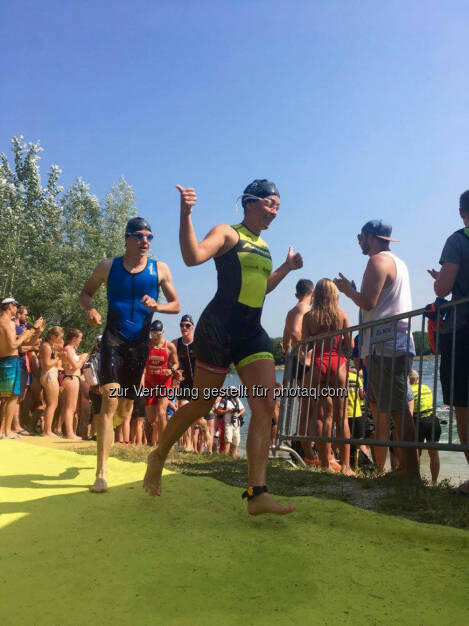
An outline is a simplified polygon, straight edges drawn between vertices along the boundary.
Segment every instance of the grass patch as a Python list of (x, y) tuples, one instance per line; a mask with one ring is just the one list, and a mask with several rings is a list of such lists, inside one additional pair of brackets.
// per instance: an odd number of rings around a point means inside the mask
[[(438, 524), (464, 529), (469, 528), (469, 499), (451, 493), (448, 481), (442, 481), (437, 487), (430, 487), (425, 482), (414, 483), (390, 474), (381, 478), (374, 478), (367, 474), (362, 474), (355, 478), (350, 478), (313, 469), (294, 468), (277, 459), (269, 462), (268, 473), (269, 492), (284, 496), (312, 496), (342, 501), (354, 506), (382, 513), (406, 518), (419, 522)], [(234, 459), (220, 455), (199, 455), (173, 450), (167, 460), (166, 468), (188, 476), (203, 476), (213, 478), (231, 486), (246, 487), (247, 465), (246, 459)], [(127, 462), (145, 462), (150, 449), (143, 446), (121, 446), (117, 445), (112, 448), (111, 455)], [(96, 454), (96, 446), (71, 448), (81, 454)]]

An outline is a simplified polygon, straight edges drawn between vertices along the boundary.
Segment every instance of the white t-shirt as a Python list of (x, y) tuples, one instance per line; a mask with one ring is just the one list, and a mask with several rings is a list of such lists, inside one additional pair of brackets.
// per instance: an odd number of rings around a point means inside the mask
[(233, 414), (240, 411), (245, 408), (240, 398), (222, 398), (217, 404), (215, 408), (228, 409), (230, 410), (223, 415), (225, 425), (230, 425), (239, 426), (239, 419), (234, 418), (235, 424), (232, 423)]

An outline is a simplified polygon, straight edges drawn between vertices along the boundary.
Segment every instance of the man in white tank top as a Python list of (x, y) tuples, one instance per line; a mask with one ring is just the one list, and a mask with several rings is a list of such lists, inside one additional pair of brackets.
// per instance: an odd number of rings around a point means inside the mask
[[(407, 376), (412, 367), (412, 360), (415, 353), (414, 344), (407, 319), (403, 319), (389, 327), (377, 326), (373, 339), (371, 329), (363, 331), (361, 339), (361, 357), (366, 360), (368, 371), (367, 394), (375, 425), (375, 439), (384, 440), (388, 439), (391, 416), (394, 426), (394, 439), (400, 439), (402, 434), (405, 441), (415, 441), (415, 426), (408, 406), (407, 387)], [(358, 241), (363, 254), (370, 257), (364, 274), (360, 291), (357, 291), (352, 283), (342, 275), (334, 281), (339, 289), (361, 309), (362, 323), (380, 320), (412, 310), (409, 275), (405, 263), (390, 251), (389, 243), (396, 240), (391, 237), (392, 228), (379, 220), (371, 220), (364, 225), (358, 236)], [(399, 449), (401, 469), (412, 475), (418, 475), (418, 458), (416, 449)], [(385, 447), (374, 446), (373, 453), (379, 472), (384, 473), (387, 451)], [(379, 341), (380, 330), (383, 337), (392, 337), (383, 341)]]

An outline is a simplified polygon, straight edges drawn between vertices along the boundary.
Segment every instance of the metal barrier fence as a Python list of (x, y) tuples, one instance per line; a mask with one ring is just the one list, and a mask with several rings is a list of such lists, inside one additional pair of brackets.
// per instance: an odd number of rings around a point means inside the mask
[[(285, 366), (276, 444), (273, 448), (274, 456), (280, 449), (299, 456), (285, 443), (296, 441), (329, 442), (333, 444), (341, 444), (428, 449), (454, 451), (468, 451), (469, 444), (459, 442), (454, 403), (456, 360), (456, 345), (461, 339), (461, 332), (469, 336), (469, 330), (461, 330), (460, 326), (469, 324), (469, 297), (439, 305), (434, 312), (436, 355), (428, 360), (424, 360), (427, 310), (418, 309), (388, 318), (316, 335), (300, 342), (287, 354)], [(413, 417), (410, 408), (407, 381), (412, 364), (411, 353), (419, 376), (418, 388), (414, 396), (414, 406), (420, 410), (423, 394), (426, 398), (426, 411), (417, 410)], [(359, 332), (358, 353), (367, 356), (361, 363), (366, 378), (363, 414), (360, 408), (360, 358), (352, 359), (352, 335)], [(442, 408), (439, 378), (439, 367), (442, 357), (449, 382), (449, 396), (446, 400), (449, 409)], [(428, 441), (418, 441), (420, 423), (431, 418), (431, 435)], [(363, 420), (354, 422), (360, 414), (373, 416), (374, 432), (363, 435)], [(420, 331), (419, 340), (415, 351), (412, 329)], [(442, 429), (440, 441), (434, 441), (441, 422), (447, 427)], [(428, 386), (432, 392), (433, 402), (428, 406)], [(447, 424), (441, 419), (443, 410), (447, 415)], [(429, 374), (427, 364), (433, 364), (433, 371)], [(357, 433), (354, 424), (360, 425), (361, 433)], [(469, 408), (469, 396), (463, 404)], [(445, 356), (439, 354), (441, 346)]]

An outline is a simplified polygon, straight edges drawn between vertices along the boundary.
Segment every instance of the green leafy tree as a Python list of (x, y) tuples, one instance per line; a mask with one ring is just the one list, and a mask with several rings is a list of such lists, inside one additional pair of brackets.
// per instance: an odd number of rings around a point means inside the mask
[(282, 349), (281, 344), (282, 339), (280, 336), (276, 338), (271, 338), (273, 346), (273, 353), (275, 365), (284, 365), (285, 361), (285, 356)]
[(429, 355), (433, 354), (431, 347), (429, 343), (428, 338), (426, 333), (421, 331), (414, 331), (413, 334), (414, 341), (417, 355), (423, 354), (424, 355)]
[[(58, 183), (61, 171), (57, 165), (52, 165), (47, 176), (46, 186), (42, 187), (39, 166), (41, 148), (39, 142), (26, 144), (20, 135), (11, 140), (14, 165), (10, 166), (6, 154), (0, 154), (0, 269), (0, 288), (3, 295), (12, 295), (28, 306), (34, 316), (43, 315), (49, 325), (59, 325), (65, 328), (77, 327), (84, 331), (86, 348), (90, 346), (97, 334), (103, 330), (85, 325), (85, 317), (77, 302), (78, 294), (94, 267), (102, 258), (121, 255), (123, 250), (123, 233), (127, 220), (135, 214), (133, 190), (122, 177), (109, 192), (101, 205), (80, 177), (65, 194)], [(101, 288), (96, 297), (96, 305), (102, 313), (106, 313), (105, 291)]]

